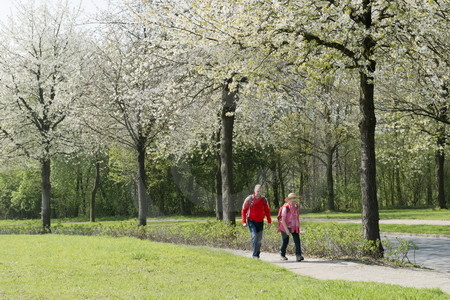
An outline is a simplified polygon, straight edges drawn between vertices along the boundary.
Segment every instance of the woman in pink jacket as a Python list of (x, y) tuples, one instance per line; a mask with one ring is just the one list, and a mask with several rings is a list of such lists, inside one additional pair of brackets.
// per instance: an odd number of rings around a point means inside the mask
[(289, 241), (289, 235), (292, 235), (295, 244), (295, 248), (296, 260), (299, 262), (304, 260), (301, 249), (301, 244), (299, 235), (300, 231), (300, 223), (299, 219), (300, 211), (300, 207), (298, 202), (299, 198), (298, 194), (290, 193), (285, 200), (287, 203), (284, 204), (281, 209), (281, 220), (279, 220), (278, 229), (282, 236), (282, 243), (280, 249), (281, 260), (289, 260), (286, 256), (286, 251)]

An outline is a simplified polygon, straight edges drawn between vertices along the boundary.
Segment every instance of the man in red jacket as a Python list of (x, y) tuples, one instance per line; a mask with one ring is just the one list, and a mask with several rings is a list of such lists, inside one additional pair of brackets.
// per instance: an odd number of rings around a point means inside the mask
[(272, 224), (271, 213), (267, 199), (261, 195), (262, 191), (261, 185), (257, 184), (254, 189), (254, 194), (248, 196), (244, 201), (241, 212), (242, 222), (244, 226), (248, 226), (251, 234), (253, 254), (253, 258), (259, 258), (264, 226), (264, 217), (266, 217), (268, 224)]

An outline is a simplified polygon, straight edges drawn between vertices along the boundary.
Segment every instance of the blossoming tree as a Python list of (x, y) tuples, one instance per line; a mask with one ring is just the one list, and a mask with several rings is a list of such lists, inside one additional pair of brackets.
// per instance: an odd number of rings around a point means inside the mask
[(84, 92), (79, 80), (86, 65), (85, 37), (77, 26), (77, 11), (72, 11), (67, 1), (60, 1), (54, 6), (46, 4), (36, 6), (31, 2), (19, 5), (14, 19), (1, 28), (0, 68), (1, 118), (0, 124), (3, 140), (1, 146), (3, 151), (12, 155), (24, 155), (39, 162), (41, 167), (42, 203), (41, 219), (43, 231), (50, 231), (51, 219), (51, 158), (58, 153), (67, 153), (73, 150), (73, 134), (67, 121), (72, 112), (71, 108)]

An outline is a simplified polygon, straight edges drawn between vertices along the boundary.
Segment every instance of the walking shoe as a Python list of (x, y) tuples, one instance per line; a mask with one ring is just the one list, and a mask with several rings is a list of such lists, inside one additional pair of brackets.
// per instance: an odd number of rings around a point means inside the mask
[(280, 260), (285, 261), (289, 259), (285, 256), (281, 255), (280, 258)]
[(296, 258), (297, 262), (303, 261), (304, 259), (305, 258), (301, 255), (296, 255)]

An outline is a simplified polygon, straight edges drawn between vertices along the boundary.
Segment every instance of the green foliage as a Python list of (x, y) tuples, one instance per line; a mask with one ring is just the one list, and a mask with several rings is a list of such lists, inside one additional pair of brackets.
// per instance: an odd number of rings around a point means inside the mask
[(385, 251), (387, 256), (401, 262), (402, 263), (412, 263), (408, 255), (410, 251), (410, 250), (414, 250), (413, 255), (415, 254), (415, 251), (419, 249), (417, 245), (412, 241), (408, 240), (406, 240), (396, 237), (397, 242), (397, 246), (394, 246), (394, 242), (393, 244), (390, 240), (385, 240), (383, 244)]
[(192, 214), (194, 210), (194, 203), (190, 200), (194, 197), (198, 189), (197, 184), (194, 180), (194, 174), (189, 164), (181, 161), (175, 167), (170, 160), (154, 158), (149, 156), (147, 166), (149, 175), (147, 179), (148, 192), (151, 200), (150, 216), (171, 215), (183, 211), (183, 214), (188, 215)]
[[(27, 170), (20, 171), (15, 175), (18, 181), (16, 186), (8, 186), (6, 192), (10, 191), (10, 197), (12, 211), (10, 212), (12, 217), (25, 218), (35, 218), (39, 217), (41, 202), (40, 173), (38, 169), (31, 168)], [(2, 198), (6, 200), (7, 194)]]
[(109, 164), (110, 174), (111, 180), (117, 183), (127, 182), (131, 180), (134, 176), (136, 171), (136, 154), (130, 149), (124, 147), (116, 146), (112, 145), (109, 149), (108, 155), (109, 159), (108, 166)]
[(14, 217), (14, 209), (13, 204), (11, 200), (12, 198), (12, 194), (19, 185), (20, 183), (20, 178), (17, 172), (12, 171), (5, 173), (0, 173), (0, 219), (5, 219)]
[(86, 215), (87, 209), (88, 197), (93, 178), (92, 169), (92, 165), (89, 157), (84, 157), (80, 155), (71, 159), (56, 157), (52, 160), (52, 175), (51, 179), (52, 185), (52, 204), (55, 218), (62, 217), (75, 217), (79, 215)]
[(360, 183), (355, 181), (350, 182), (346, 182), (339, 180), (336, 186), (336, 199), (335, 203), (337, 208), (342, 210), (349, 209), (353, 209), (360, 206)]
[(376, 253), (377, 245), (370, 241), (364, 240), (360, 231), (357, 231), (345, 229), (332, 223), (327, 226), (309, 226), (302, 237), (302, 240), (305, 245), (305, 253), (311, 253), (313, 256), (335, 258), (348, 258), (361, 259), (367, 256), (373, 256), (372, 253)]
[(110, 168), (112, 164), (107, 156), (97, 157), (80, 155), (71, 159), (54, 158), (52, 172), (53, 198), (54, 218), (70, 218), (89, 215), (89, 203), (94, 182), (95, 176), (95, 165), (96, 161), (100, 160), (100, 188), (96, 200), (96, 213), (97, 217), (112, 216), (120, 215), (125, 216), (133, 215), (136, 211), (134, 206), (132, 189), (134, 186), (132, 180), (117, 181), (118, 176)]

